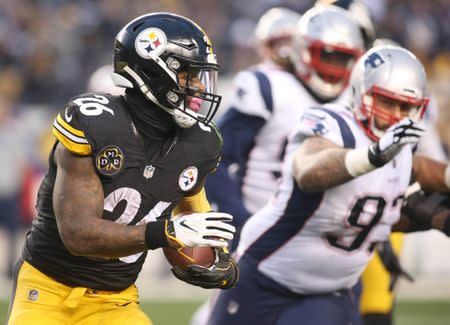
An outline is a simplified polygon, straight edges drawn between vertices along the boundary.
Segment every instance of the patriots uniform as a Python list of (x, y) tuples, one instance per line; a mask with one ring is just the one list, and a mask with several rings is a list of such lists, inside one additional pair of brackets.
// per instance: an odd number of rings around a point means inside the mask
[[(206, 188), (209, 199), (217, 205), (219, 210), (233, 215), (238, 226), (242, 224), (252, 214), (259, 210), (273, 195), (278, 185), (281, 174), (281, 165), (289, 132), (294, 128), (302, 111), (307, 108), (318, 104), (316, 100), (292, 74), (281, 69), (272, 63), (266, 62), (237, 74), (234, 80), (235, 94), (230, 107), (219, 122), (219, 126), (224, 139), (224, 147), (222, 155), (222, 160), (217, 172), (208, 177)], [(341, 102), (347, 98), (343, 95), (337, 100)], [(226, 196), (222, 195), (224, 190), (228, 192)]]
[(322, 192), (308, 193), (301, 190), (295, 182), (292, 175), (292, 160), (294, 152), (303, 139), (312, 136), (321, 136), (345, 148), (356, 148), (367, 147), (371, 142), (354, 120), (348, 109), (334, 105), (326, 105), (321, 108), (309, 109), (303, 114), (299, 127), (293, 135), (292, 140), (288, 146), (282, 182), (275, 199), (267, 204), (263, 209), (250, 218), (242, 231), (238, 251), (239, 255), (248, 255), (257, 260), (257, 270), (282, 286), (297, 294), (316, 294), (333, 292), (337, 290), (351, 288), (356, 282), (373, 254), (374, 244), (387, 239), (392, 225), (398, 220), (405, 191), (409, 183), (412, 166), (412, 146), (407, 146), (388, 164), (353, 180)]
[[(59, 142), (75, 155), (84, 156), (91, 156), (102, 185), (105, 198), (103, 218), (122, 224), (133, 225), (145, 224), (158, 218), (168, 217), (172, 209), (188, 192), (201, 186), (206, 175), (217, 166), (220, 156), (222, 141), (219, 133), (213, 125), (209, 126), (199, 123), (188, 129), (177, 128), (173, 138), (165, 144), (165, 154), (161, 153), (161, 149), (144, 147), (144, 143), (127, 111), (127, 103), (122, 96), (113, 96), (102, 93), (89, 93), (72, 99), (62, 110), (54, 121), (53, 132)], [(61, 283), (73, 287), (85, 287), (98, 290), (111, 291), (123, 290), (134, 283), (141, 269), (146, 256), (145, 252), (117, 259), (105, 259), (76, 256), (71, 255), (62, 242), (58, 232), (52, 199), (57, 167), (54, 162), (54, 148), (49, 157), (50, 167), (39, 189), (37, 206), (38, 215), (27, 238), (23, 253), (23, 259), (42, 272)], [(147, 152), (158, 152), (151, 156)]]

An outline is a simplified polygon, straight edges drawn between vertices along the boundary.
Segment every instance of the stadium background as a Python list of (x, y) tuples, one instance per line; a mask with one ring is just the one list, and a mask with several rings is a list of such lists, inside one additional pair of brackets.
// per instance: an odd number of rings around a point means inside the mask
[[(8, 264), (18, 254), (26, 232), (35, 214), (34, 207), (35, 193), (47, 164), (47, 154), (52, 141), (49, 131), (55, 112), (71, 97), (90, 89), (104, 89), (112, 86), (108, 77), (109, 68), (105, 67), (90, 78), (98, 68), (111, 62), (112, 45), (116, 32), (131, 18), (151, 11), (169, 11), (190, 17), (205, 29), (211, 38), (222, 67), (219, 92), (224, 96), (221, 113), (226, 109), (231, 91), (231, 80), (235, 72), (256, 62), (257, 56), (253, 46), (254, 42), (253, 31), (256, 21), (263, 12), (272, 6), (287, 6), (302, 13), (313, 4), (313, 0), (250, 0), (246, 1), (234, 0), (209, 1), (205, 0), (101, 0), (97, 1), (83, 0), (76, 1), (60, 0), (1, 0), (0, 6), (0, 210), (4, 210), (1, 201), (18, 193), (22, 208), (18, 215), (10, 214), (0, 219), (0, 301), (7, 303), (10, 285)], [(373, 16), (378, 36), (391, 38), (413, 51), (425, 64), (430, 81), (430, 87), (439, 104), (438, 128), (445, 147), (450, 147), (450, 74), (450, 0), (379, 0), (375, 1), (365, 0)], [(401, 281), (399, 289), (401, 324), (411, 324), (422, 313), (438, 315), (438, 319), (429, 318), (428, 324), (450, 324), (450, 240), (435, 232), (408, 235), (402, 260), (405, 266), (417, 278), (413, 284)], [(187, 316), (197, 304), (208, 296), (210, 292), (183, 284), (172, 277), (164, 260), (158, 252), (151, 252), (138, 281), (141, 297), (157, 310), (165, 310), (167, 302), (181, 302)], [(155, 301), (164, 302), (164, 305), (153, 305)], [(0, 309), (0, 322), (5, 312)], [(433, 304), (423, 304), (427, 300)]]

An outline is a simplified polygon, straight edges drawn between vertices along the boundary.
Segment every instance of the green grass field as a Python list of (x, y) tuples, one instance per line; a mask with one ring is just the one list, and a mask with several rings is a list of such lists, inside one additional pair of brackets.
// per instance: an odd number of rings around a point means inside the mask
[[(397, 306), (395, 318), (396, 320), (395, 325), (450, 325), (450, 301), (442, 302), (437, 301), (435, 302), (408, 302), (404, 301), (399, 303)], [(155, 325), (184, 325), (189, 324), (189, 320), (192, 313), (200, 304), (200, 302), (171, 302), (149, 301), (143, 303), (143, 309), (151, 318)], [(8, 307), (6, 302), (0, 302), (0, 324), (4, 324)]]

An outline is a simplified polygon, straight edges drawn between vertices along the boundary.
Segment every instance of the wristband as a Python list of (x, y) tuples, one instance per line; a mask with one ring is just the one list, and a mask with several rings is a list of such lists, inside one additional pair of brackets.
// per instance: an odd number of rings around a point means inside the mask
[(145, 235), (145, 242), (149, 249), (153, 250), (154, 249), (162, 247), (168, 247), (169, 245), (168, 239), (166, 235), (166, 231), (168, 220), (157, 220), (159, 221), (154, 221), (146, 224)]
[(345, 166), (348, 172), (351, 176), (356, 177), (368, 173), (376, 168), (369, 160), (369, 148), (360, 148), (358, 149), (354, 149), (347, 151), (345, 158)]

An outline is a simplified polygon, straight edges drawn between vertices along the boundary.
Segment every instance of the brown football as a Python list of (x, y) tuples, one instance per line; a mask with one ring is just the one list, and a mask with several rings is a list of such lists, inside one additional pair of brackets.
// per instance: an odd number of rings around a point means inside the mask
[(181, 249), (181, 252), (191, 258), (193, 260), (190, 260), (185, 256), (175, 249), (167, 247), (163, 249), (164, 254), (168, 262), (173, 266), (177, 266), (185, 270), (189, 265), (198, 265), (206, 267), (210, 267), (215, 261), (215, 252), (214, 248), (210, 247), (186, 247)]

